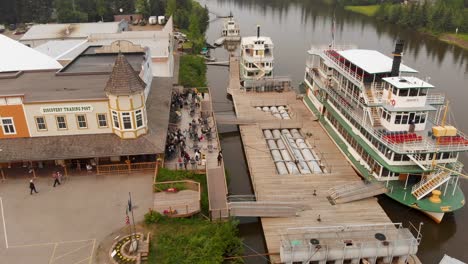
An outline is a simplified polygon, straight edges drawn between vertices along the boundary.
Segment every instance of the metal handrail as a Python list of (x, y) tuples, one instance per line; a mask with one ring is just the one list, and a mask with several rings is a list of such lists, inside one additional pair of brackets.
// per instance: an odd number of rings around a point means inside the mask
[(446, 177), (450, 177), (450, 172), (445, 171), (441, 170), (440, 170), (435, 173), (434, 173), (432, 177), (428, 177), (422, 180), (416, 184), (412, 186), (412, 192), (413, 192), (421, 187), (425, 184), (437, 177), (441, 176), (442, 174), (446, 174), (438, 180), (438, 182), (442, 181)]
[(445, 95), (442, 93), (430, 93), (426, 95), (426, 104), (432, 105), (435, 104), (444, 104), (445, 100)]

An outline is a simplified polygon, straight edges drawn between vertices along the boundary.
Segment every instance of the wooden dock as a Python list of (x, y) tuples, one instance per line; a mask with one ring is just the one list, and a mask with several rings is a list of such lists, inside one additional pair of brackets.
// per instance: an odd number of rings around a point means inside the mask
[[(230, 57), (230, 78), (227, 92), (232, 95), (237, 118), (241, 120), (250, 119), (257, 119), (256, 124), (250, 124), (240, 125), (240, 132), (253, 186), (257, 201), (270, 201), (302, 203), (310, 207), (298, 212), (297, 216), (277, 218), (261, 218), (266, 244), (269, 252), (279, 252), (281, 235), (285, 233), (288, 228), (307, 227), (319, 227), (336, 225), (392, 223), (374, 197), (350, 203), (332, 205), (327, 198), (328, 190), (337, 186), (361, 182), (360, 178), (355, 172), (344, 155), (327, 134), (321, 126), (314, 115), (305, 106), (301, 98), (298, 98), (294, 91), (257, 93), (242, 91), (239, 82), (239, 62), (237, 58)], [(309, 143), (324, 161), (326, 173), (322, 174), (278, 175), (266, 141), (263, 135), (263, 129), (282, 129), (284, 128), (298, 128)], [(267, 113), (257, 110), (255, 106), (262, 106), (287, 105), (292, 116), (291, 120), (278, 119)], [(271, 256), (272, 263), (280, 263), (279, 256)]]

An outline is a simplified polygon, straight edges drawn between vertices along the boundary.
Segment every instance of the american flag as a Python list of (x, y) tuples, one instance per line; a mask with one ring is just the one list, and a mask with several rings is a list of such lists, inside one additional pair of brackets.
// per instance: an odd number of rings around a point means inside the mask
[(125, 221), (126, 225), (130, 225), (130, 220), (128, 214), (125, 219)]

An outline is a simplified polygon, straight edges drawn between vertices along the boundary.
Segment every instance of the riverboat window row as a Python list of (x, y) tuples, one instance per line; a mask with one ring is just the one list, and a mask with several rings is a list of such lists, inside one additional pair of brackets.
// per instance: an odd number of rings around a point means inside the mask
[(326, 116), (327, 118), (330, 122), (343, 137), (352, 147), (369, 166), (372, 170), (374, 172), (380, 175), (380, 171), (382, 166), (377, 163), (372, 156), (368, 154), (366, 150), (347, 132), (339, 123), (337, 119), (334, 118), (330, 112), (327, 112)]
[[(272, 66), (272, 63), (270, 62), (261, 62), (263, 63), (259, 63), (261, 67), (266, 67), (264, 66), (268, 67)], [(258, 67), (254, 64), (256, 63), (245, 63), (245, 66), (249, 68), (256, 68)]]
[(411, 124), (413, 121), (413, 124), (425, 123), (427, 115), (427, 113), (425, 112), (397, 112), (395, 118), (395, 124)]
[[(428, 89), (427, 88), (423, 88), (399, 89), (394, 87), (392, 90), (392, 92), (395, 96), (404, 97), (411, 97), (422, 96), (426, 96), (427, 94)], [(385, 88), (388, 90), (388, 87)]]

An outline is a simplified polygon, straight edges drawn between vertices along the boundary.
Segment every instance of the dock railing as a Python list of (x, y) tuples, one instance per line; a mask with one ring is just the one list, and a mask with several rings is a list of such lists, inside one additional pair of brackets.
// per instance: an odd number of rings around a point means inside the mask
[(151, 162), (131, 163), (129, 162), (124, 164), (118, 163), (120, 164), (96, 165), (97, 170), (97, 174), (105, 174), (118, 173), (116, 174), (128, 173), (146, 171), (152, 171), (156, 169), (157, 167), (157, 162)]

